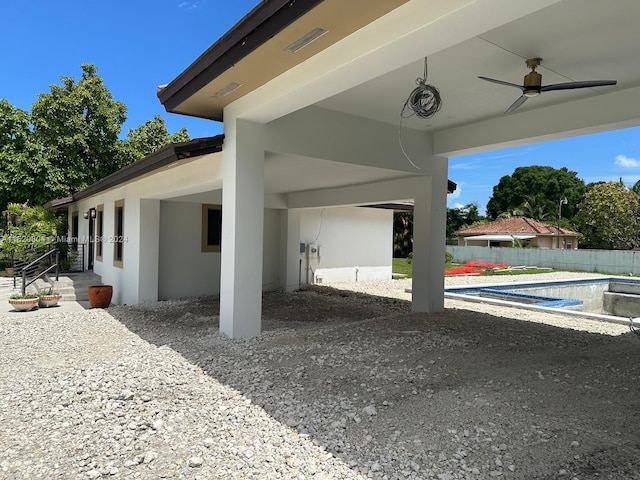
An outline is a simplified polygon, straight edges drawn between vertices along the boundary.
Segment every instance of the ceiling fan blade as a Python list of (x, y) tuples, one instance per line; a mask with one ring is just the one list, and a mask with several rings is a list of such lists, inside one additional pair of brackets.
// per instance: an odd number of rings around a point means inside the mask
[(502, 85), (514, 87), (522, 91), (524, 91), (524, 87), (523, 86), (504, 81), (499, 80), (481, 76), (478, 76), (478, 78), (494, 83)]
[(541, 92), (558, 90), (563, 90), (594, 87), (603, 86), (616, 85), (618, 81), (612, 80), (597, 80), (595, 81), (583, 81), (569, 82), (544, 86), (543, 85), (540, 89)]
[(528, 98), (527, 96), (523, 95), (522, 94), (504, 113), (505, 115), (511, 113), (521, 106)]

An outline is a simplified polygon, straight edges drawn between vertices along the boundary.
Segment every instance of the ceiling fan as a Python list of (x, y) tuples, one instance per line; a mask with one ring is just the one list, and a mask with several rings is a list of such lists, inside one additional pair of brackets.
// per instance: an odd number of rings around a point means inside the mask
[(588, 88), (600, 86), (616, 85), (617, 81), (613, 80), (577, 81), (542, 86), (542, 75), (535, 71), (536, 67), (539, 66), (542, 60), (541, 58), (532, 58), (525, 61), (527, 66), (532, 71), (524, 77), (523, 86), (512, 83), (482, 76), (477, 77), (493, 83), (514, 87), (522, 91), (522, 95), (503, 113), (510, 114), (523, 104), (528, 98), (540, 95), (542, 92), (583, 88)]

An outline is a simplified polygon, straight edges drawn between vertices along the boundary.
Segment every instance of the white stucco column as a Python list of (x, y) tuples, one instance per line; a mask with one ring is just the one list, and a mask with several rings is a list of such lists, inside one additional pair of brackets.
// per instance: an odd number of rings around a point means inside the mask
[(283, 286), (284, 290), (288, 292), (297, 290), (300, 286), (301, 266), (300, 262), (301, 258), (300, 253), (301, 229), (301, 211), (297, 209), (288, 209), (282, 213), (282, 223), (281, 227), (282, 237), (285, 241), (283, 242), (283, 250), (280, 257), (284, 259), (282, 272)]
[(225, 139), (223, 153), (222, 232), (221, 253), (220, 322), (220, 331), (231, 338), (245, 338), (259, 335), (261, 330), (261, 312), (263, 245), (264, 197), (264, 154), (262, 136), (262, 126), (241, 120), (225, 122)]
[(412, 286), (412, 311), (432, 313), (444, 310), (444, 279), (445, 257), (447, 176), (448, 162), (447, 158), (433, 157), (433, 176), (425, 177), (414, 197), (413, 236), (413, 258), (412, 265), (413, 269)]
[(141, 199), (139, 211), (139, 256), (138, 303), (158, 301), (159, 255), (159, 244), (160, 204), (160, 200)]

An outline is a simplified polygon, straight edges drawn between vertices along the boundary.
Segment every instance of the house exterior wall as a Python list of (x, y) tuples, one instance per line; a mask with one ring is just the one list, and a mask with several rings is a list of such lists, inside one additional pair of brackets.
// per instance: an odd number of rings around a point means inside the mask
[[(466, 246), (485, 247), (489, 246), (494, 247), (513, 247), (512, 242), (490, 242), (490, 244), (485, 240), (465, 240), (465, 236), (459, 235), (458, 238), (458, 246)], [(530, 244), (535, 245), (539, 248), (544, 249), (557, 249), (557, 237), (547, 235), (545, 236), (538, 236), (528, 241)], [(566, 236), (560, 235), (560, 248), (565, 249), (578, 250), (578, 238), (574, 236)]]
[[(172, 201), (162, 201), (160, 223), (160, 251), (158, 296), (160, 300), (187, 296), (204, 295), (218, 295), (220, 291), (221, 252), (201, 252), (201, 243), (202, 204)], [(280, 221), (281, 210), (265, 209), (263, 277), (263, 290), (270, 290), (280, 287), (279, 265)]]
[[(149, 286), (148, 281), (141, 282), (141, 278), (149, 279), (143, 275), (151, 275), (157, 284), (157, 257), (153, 252), (158, 252), (157, 237), (157, 221), (159, 214), (157, 201), (148, 202), (132, 195), (130, 187), (124, 187), (78, 202), (70, 211), (78, 211), (79, 219), (78, 232), (80, 241), (87, 245), (89, 241), (89, 222), (96, 221), (90, 219), (84, 220), (82, 213), (103, 204), (103, 219), (102, 260), (94, 257), (93, 271), (101, 277), (103, 283), (113, 285), (113, 293), (112, 304), (133, 304), (157, 299), (156, 286)], [(123, 259), (121, 267), (114, 262), (115, 233), (115, 201), (124, 200)], [(87, 256), (84, 267), (88, 268), (88, 246), (86, 246)]]
[[(83, 219), (83, 213), (102, 204), (103, 214), (103, 254), (101, 260), (94, 259), (94, 272), (101, 276), (103, 283), (114, 285), (114, 294), (112, 300), (113, 304), (130, 304), (191, 295), (219, 294), (221, 289), (221, 252), (201, 252), (202, 203), (222, 203), (220, 153), (195, 158), (175, 169), (170, 166), (134, 181), (80, 200), (69, 207), (69, 232), (71, 228), (71, 213), (77, 210), (79, 218), (78, 233), (81, 242), (88, 243), (90, 220)], [(305, 283), (390, 279), (393, 235), (393, 212), (389, 210), (341, 206), (353, 202), (350, 198), (339, 198), (344, 203), (325, 208), (316, 208), (312, 205), (294, 210), (287, 210), (283, 195), (265, 194), (262, 269), (262, 290), (282, 288), (292, 290)], [(353, 199), (392, 200), (401, 192), (410, 196), (417, 179), (402, 179), (354, 189)], [(115, 203), (124, 199), (124, 251), (122, 265), (114, 264)], [(320, 245), (320, 256), (310, 258), (304, 253), (299, 253), (299, 243)], [(351, 189), (342, 188), (323, 199), (335, 199), (335, 195), (346, 195)], [(294, 200), (290, 193), (286, 198), (289, 203)], [(322, 201), (316, 205), (331, 204)]]
[(343, 207), (339, 208), (311, 209), (302, 211), (300, 241), (308, 245), (313, 244), (319, 246), (319, 256), (302, 255), (302, 283), (323, 283), (347, 281), (380, 280), (391, 280), (391, 266), (393, 247), (393, 211), (373, 208)]
[(545, 249), (558, 248), (557, 243), (557, 237), (555, 238), (547, 236), (539, 236), (534, 239), (532, 239), (532, 243), (535, 242), (538, 246), (540, 248)]
[(220, 252), (201, 252), (201, 243), (202, 204), (168, 201), (160, 201), (160, 223), (159, 238), (160, 242), (159, 257), (159, 273), (158, 296), (159, 300), (189, 296), (218, 294), (220, 287)]
[[(216, 295), (220, 293), (220, 252), (201, 252), (202, 204), (182, 201), (143, 199), (134, 194), (145, 191), (128, 186), (112, 190), (81, 201), (70, 207), (69, 212), (77, 211), (79, 216), (79, 241), (87, 243), (90, 220), (83, 219), (82, 213), (103, 204), (104, 227), (103, 260), (94, 260), (94, 271), (102, 277), (103, 283), (114, 285), (113, 304), (127, 304), (197, 295)], [(302, 210), (300, 214), (300, 232), (293, 232), (303, 244), (317, 244), (320, 248), (320, 256), (309, 258), (305, 252), (300, 254), (300, 276), (301, 284), (390, 279), (393, 242), (393, 212), (389, 210), (353, 207)], [(287, 217), (287, 210), (266, 208), (264, 212), (264, 226), (262, 284), (264, 291), (284, 287), (282, 261), (284, 236), (288, 233), (282, 227)], [(115, 231), (115, 201), (124, 199), (124, 230), (125, 240), (122, 267), (114, 266), (113, 236)]]

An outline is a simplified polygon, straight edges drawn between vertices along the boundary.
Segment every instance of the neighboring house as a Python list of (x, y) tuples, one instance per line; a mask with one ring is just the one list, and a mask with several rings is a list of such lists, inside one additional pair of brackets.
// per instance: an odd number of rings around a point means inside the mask
[(577, 249), (579, 233), (560, 227), (548, 224), (526, 217), (511, 217), (457, 231), (458, 245), (471, 246), (481, 246), (500, 247), (529, 244), (548, 249), (560, 248), (565, 249)]
[[(110, 188), (82, 194), (66, 205), (79, 214), (95, 207), (106, 240), (126, 240), (102, 245), (102, 262), (93, 268), (114, 286), (118, 303), (137, 303), (177, 293), (183, 285), (173, 278), (189, 278), (194, 264), (199, 266), (197, 280), (207, 292), (220, 285), (220, 331), (232, 337), (248, 337), (261, 333), (261, 289), (279, 284), (291, 290), (323, 269), (323, 261), (344, 247), (331, 245), (323, 224), (340, 208), (351, 209), (377, 204), (412, 201), (414, 205), (412, 304), (413, 312), (436, 312), (444, 309), (444, 269), (448, 157), (640, 124), (640, 110), (636, 107), (640, 89), (640, 52), (636, 40), (640, 1), (618, 0), (615, 8), (598, 0), (489, 0), (434, 2), (427, 0), (263, 0), (200, 56), (171, 82), (157, 89), (158, 98), (168, 112), (223, 122), (224, 135), (217, 152), (181, 158), (176, 149), (165, 151), (167, 164), (128, 180), (121, 171)], [(551, 57), (538, 68), (544, 85), (604, 76), (618, 80), (620, 85), (538, 93), (534, 88), (527, 90), (526, 102), (510, 116), (503, 115), (518, 89), (477, 79), (481, 74), (505, 82), (519, 82), (528, 71), (521, 55)], [(428, 84), (438, 88), (442, 108), (430, 118), (420, 115), (400, 119), (402, 108), (425, 71), (425, 57), (428, 62)], [(221, 240), (220, 254), (186, 256), (185, 243), (202, 251), (202, 239), (192, 225), (206, 223), (206, 249)], [(319, 265), (301, 256), (301, 242), (319, 244)], [(353, 249), (367, 250), (374, 231), (352, 241)], [(420, 94), (411, 97), (415, 106), (431, 104)], [(571, 42), (567, 42), (566, 25), (571, 25)], [(90, 228), (81, 219), (76, 230)], [(356, 224), (345, 217), (335, 223)]]

